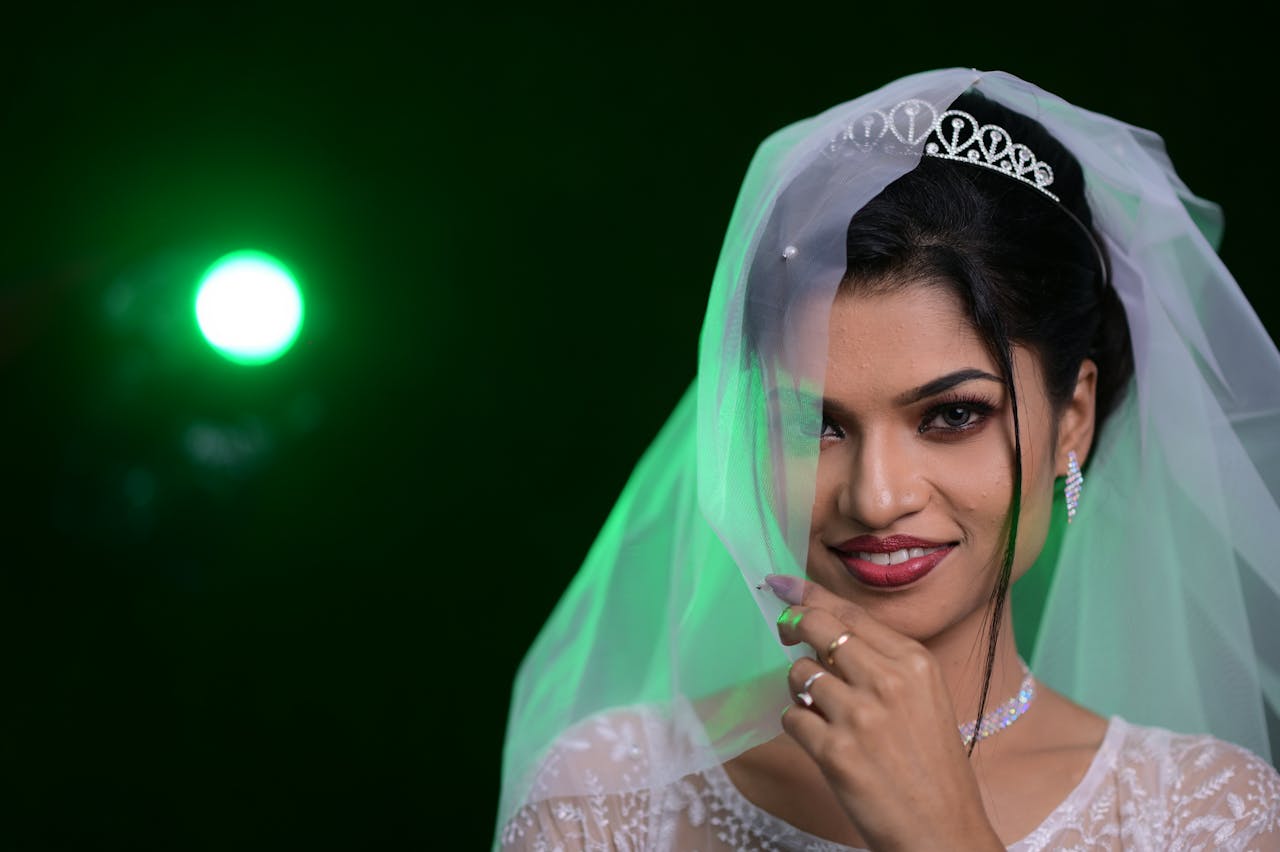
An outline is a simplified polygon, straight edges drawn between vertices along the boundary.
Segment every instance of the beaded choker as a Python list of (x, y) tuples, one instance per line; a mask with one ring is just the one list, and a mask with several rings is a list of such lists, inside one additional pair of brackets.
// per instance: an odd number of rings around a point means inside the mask
[(971, 722), (958, 726), (964, 746), (968, 747), (975, 739), (980, 741), (1008, 727), (1027, 711), (1035, 695), (1034, 678), (1024, 661), (1022, 664), (1024, 676), (1017, 694), (1000, 706), (985, 714), (979, 723)]

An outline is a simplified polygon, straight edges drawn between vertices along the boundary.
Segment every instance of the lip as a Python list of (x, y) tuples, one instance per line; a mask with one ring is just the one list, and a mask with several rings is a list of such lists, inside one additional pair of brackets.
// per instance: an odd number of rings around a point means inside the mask
[[(831, 549), (854, 578), (864, 584), (880, 588), (901, 587), (918, 581), (927, 575), (953, 551), (957, 545), (931, 542), (907, 536), (893, 536), (885, 539), (863, 536), (849, 541)], [(934, 548), (939, 546), (943, 549), (893, 565), (881, 565), (860, 559), (846, 550), (879, 553), (910, 547)]]
[(859, 551), (863, 552), (884, 553), (900, 549), (913, 547), (928, 548), (945, 546), (954, 543), (942, 541), (931, 541), (905, 535), (894, 535), (882, 539), (874, 536), (864, 535), (849, 540), (834, 546), (835, 549), (849, 553)]

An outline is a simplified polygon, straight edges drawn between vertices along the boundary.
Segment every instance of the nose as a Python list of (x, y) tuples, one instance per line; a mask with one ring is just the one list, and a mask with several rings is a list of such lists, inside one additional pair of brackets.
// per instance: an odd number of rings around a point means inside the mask
[(847, 478), (839, 490), (837, 505), (840, 512), (870, 530), (890, 530), (897, 520), (921, 510), (928, 501), (928, 484), (923, 474), (922, 459), (911, 448), (909, 439), (894, 435), (890, 430), (863, 431), (855, 443), (845, 474)]

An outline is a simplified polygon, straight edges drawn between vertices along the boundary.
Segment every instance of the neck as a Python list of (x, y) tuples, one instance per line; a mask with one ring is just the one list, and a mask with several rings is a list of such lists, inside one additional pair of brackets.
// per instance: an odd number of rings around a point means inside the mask
[[(939, 662), (952, 699), (957, 722), (963, 724), (977, 719), (980, 698), (985, 675), (988, 650), (987, 632), (984, 628), (984, 611), (977, 611), (967, 618), (923, 642)], [(1015, 644), (1011, 608), (1007, 599), (1001, 619), (990, 684), (983, 713), (989, 712), (1016, 694), (1024, 676)]]

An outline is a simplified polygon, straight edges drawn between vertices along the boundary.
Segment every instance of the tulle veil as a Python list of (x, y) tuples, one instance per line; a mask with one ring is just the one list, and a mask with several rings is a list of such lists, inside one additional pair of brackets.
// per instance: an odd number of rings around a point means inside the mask
[[(1271, 759), (1280, 699), (1280, 354), (1215, 251), (1223, 225), (1217, 206), (1194, 195), (1178, 177), (1158, 135), (1073, 105), (1007, 73), (949, 69), (913, 75), (774, 133), (760, 146), (743, 181), (712, 281), (695, 379), (637, 466), (575, 578), (533, 644), (516, 677), (504, 751), (498, 826), (522, 806), (547, 797), (608, 794), (589, 778), (539, 775), (539, 761), (551, 743), (597, 713), (641, 703), (694, 732), (692, 747), (651, 762), (650, 776), (628, 784), (657, 788), (731, 757), (778, 734), (778, 710), (789, 701), (782, 672), (803, 649), (782, 649), (772, 627), (782, 604), (758, 587), (767, 573), (803, 574), (813, 490), (824, 340), (795, 341), (787, 334), (789, 301), (768, 301), (780, 288), (805, 287), (809, 304), (830, 305), (845, 268), (844, 232), (853, 213), (919, 161), (916, 120), (893, 107), (915, 100), (943, 109), (970, 87), (1040, 122), (1078, 158), (1084, 169), (1087, 195), (1131, 329), (1136, 375), (1094, 449), (1078, 514), (1068, 531), (1058, 530), (1029, 576), (1044, 590), (1037, 635), (1021, 649), (1039, 679), (1098, 713), (1184, 732), (1207, 732)], [(790, 347), (794, 369), (780, 372), (760, 352)]]

